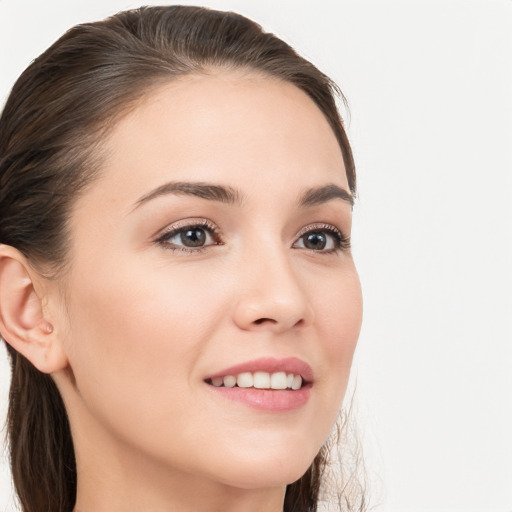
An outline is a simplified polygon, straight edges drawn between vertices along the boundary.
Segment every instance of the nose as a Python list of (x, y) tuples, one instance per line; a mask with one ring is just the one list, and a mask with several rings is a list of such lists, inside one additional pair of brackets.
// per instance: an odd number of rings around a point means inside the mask
[(280, 333), (296, 327), (310, 325), (313, 321), (313, 310), (308, 299), (304, 286), (296, 274), (284, 249), (282, 253), (276, 254), (276, 250), (271, 254), (253, 253), (241, 264), (237, 282), (237, 298), (234, 314), (234, 321), (241, 330), (257, 331), (266, 330), (275, 333)]

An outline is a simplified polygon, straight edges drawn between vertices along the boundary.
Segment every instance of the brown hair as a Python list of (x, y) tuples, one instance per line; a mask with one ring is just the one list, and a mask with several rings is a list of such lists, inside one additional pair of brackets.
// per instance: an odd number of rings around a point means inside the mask
[[(332, 81), (280, 39), (263, 31), (259, 25), (237, 14), (195, 7), (171, 6), (167, 7), (148, 7), (122, 12), (101, 22), (80, 25), (72, 28), (29, 66), (14, 85), (0, 119), (0, 243), (17, 247), (35, 267), (50, 278), (65, 267), (69, 236), (67, 225), (70, 210), (77, 195), (94, 179), (101, 156), (101, 139), (110, 126), (155, 85), (189, 74), (207, 73), (213, 69), (248, 69), (294, 84), (309, 95), (328, 120), (341, 148), (351, 191), (355, 192), (355, 173), (352, 153), (336, 105), (340, 92)], [(7, 426), (13, 479), (23, 512), (69, 512), (74, 508), (76, 493), (76, 468), (72, 439), (64, 404), (51, 376), (42, 373), (7, 344), (12, 370)], [(326, 458), (324, 448), (303, 477), (287, 487), (284, 511), (289, 512), (316, 511)], [(346, 510), (356, 510), (345, 495)]]

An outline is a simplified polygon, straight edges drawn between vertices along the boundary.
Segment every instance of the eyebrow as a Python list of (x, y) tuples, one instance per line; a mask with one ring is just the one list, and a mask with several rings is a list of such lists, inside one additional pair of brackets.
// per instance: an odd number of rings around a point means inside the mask
[[(231, 205), (241, 205), (245, 196), (238, 190), (232, 187), (201, 182), (170, 182), (160, 186), (141, 197), (135, 204), (136, 208), (158, 197), (171, 194), (178, 195), (186, 195), (193, 196), (212, 201), (215, 201)], [(340, 199), (349, 203), (351, 207), (354, 205), (354, 198), (348, 191), (334, 184), (328, 184), (323, 186), (311, 188), (303, 192), (299, 199), (298, 203), (300, 207), (310, 207), (319, 205), (327, 202), (333, 199)]]
[(243, 197), (239, 191), (231, 187), (200, 182), (169, 182), (157, 188), (140, 198), (135, 205), (136, 208), (149, 201), (158, 197), (170, 194), (179, 195), (186, 195), (198, 197), (204, 199), (223, 203), (233, 205), (242, 203)]
[(302, 207), (308, 207), (320, 205), (333, 199), (340, 199), (349, 203), (352, 208), (354, 205), (354, 197), (346, 190), (334, 184), (326, 184), (328, 185), (307, 189), (302, 195), (299, 200), (299, 205)]

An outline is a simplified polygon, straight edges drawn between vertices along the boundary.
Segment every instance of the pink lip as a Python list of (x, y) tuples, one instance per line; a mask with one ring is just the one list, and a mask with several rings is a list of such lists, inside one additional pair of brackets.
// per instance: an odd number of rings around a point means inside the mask
[(270, 373), (281, 372), (292, 373), (295, 375), (300, 375), (305, 382), (310, 383), (313, 381), (313, 372), (310, 366), (300, 359), (293, 357), (279, 359), (277, 358), (267, 357), (235, 365), (210, 375), (207, 379), (232, 375), (236, 376), (241, 373), (261, 371)]
[(302, 376), (304, 384), (300, 390), (277, 390), (233, 387), (233, 388), (218, 387), (208, 384), (208, 389), (216, 394), (233, 401), (240, 402), (253, 408), (270, 412), (284, 412), (296, 409), (304, 405), (308, 400), (311, 394), (313, 375), (311, 367), (303, 361), (293, 357), (281, 359), (271, 358), (263, 358), (229, 367), (208, 377), (205, 382), (213, 378), (239, 374), (245, 372), (264, 371), (270, 373), (281, 371)]

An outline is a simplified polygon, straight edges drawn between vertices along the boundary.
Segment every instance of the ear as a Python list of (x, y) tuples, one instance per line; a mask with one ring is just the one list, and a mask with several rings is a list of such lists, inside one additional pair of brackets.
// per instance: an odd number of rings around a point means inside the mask
[(41, 284), (44, 278), (37, 273), (29, 264), (26, 258), (16, 249), (10, 246), (0, 244), (0, 332), (4, 340), (18, 352), (26, 358), (40, 371), (49, 374), (67, 367), (67, 358), (51, 320), (45, 317), (44, 313), (42, 292), (36, 293), (36, 289), (44, 290), (46, 288)]

